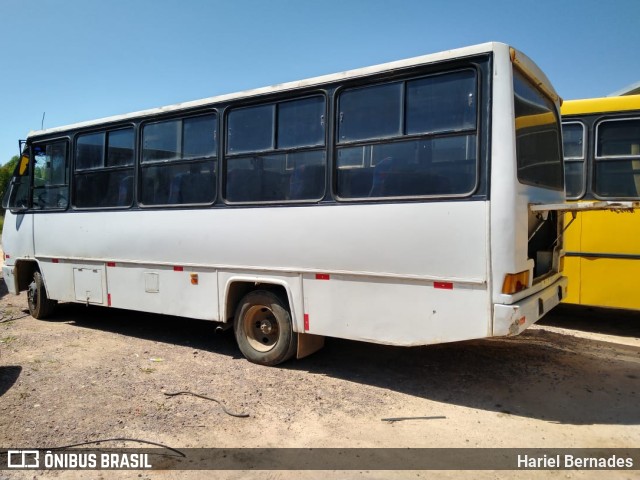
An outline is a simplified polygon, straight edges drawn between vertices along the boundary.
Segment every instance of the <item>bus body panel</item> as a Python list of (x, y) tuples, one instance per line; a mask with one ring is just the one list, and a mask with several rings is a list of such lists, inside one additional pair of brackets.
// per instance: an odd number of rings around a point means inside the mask
[(604, 211), (595, 211), (580, 215), (567, 231), (565, 270), (571, 282), (566, 302), (586, 305), (630, 309), (640, 309), (640, 298), (637, 294), (636, 284), (640, 274), (640, 245), (634, 239), (640, 238), (640, 223), (638, 213), (620, 213)]
[(591, 212), (583, 217), (581, 247), (582, 255), (580, 259), (581, 289), (580, 297), (583, 304), (632, 309), (640, 309), (640, 297), (637, 293), (637, 280), (640, 276), (640, 244), (637, 240), (640, 236), (640, 213)]
[(3, 279), (7, 287), (8, 292), (15, 295), (19, 294), (19, 286), (17, 282), (17, 279), (14, 266), (3, 265), (2, 269), (2, 273)]
[(597, 258), (579, 258), (581, 276), (580, 289), (580, 303), (584, 305), (629, 309), (640, 309), (640, 300), (637, 289), (637, 280), (640, 276), (640, 259), (631, 260), (627, 259)]
[[(491, 284), (492, 303), (501, 303), (501, 279), (508, 273), (518, 272), (522, 270), (523, 255), (518, 250), (522, 240), (517, 224), (518, 212), (522, 198), (518, 203), (517, 192), (517, 167), (515, 163), (514, 112), (512, 64), (506, 55), (500, 56), (496, 55), (494, 59), (493, 102), (491, 124), (493, 139), (500, 139), (499, 142), (493, 141), (491, 145), (491, 200), (490, 223), (491, 241), (489, 259), (491, 263), (491, 278), (497, 280)], [(523, 259), (526, 263), (526, 254)]]
[(54, 259), (38, 259), (39, 268), (46, 286), (49, 298), (61, 301), (100, 305), (107, 305), (107, 287), (105, 267), (104, 263), (95, 261), (69, 262), (56, 258)]
[[(486, 246), (485, 203), (481, 201), (466, 202), (400, 203), (281, 207), (146, 210), (114, 212), (34, 215), (36, 256), (39, 260), (55, 258), (81, 263), (86, 259), (107, 262), (127, 262), (137, 264), (161, 264), (171, 267), (202, 267), (251, 271), (315, 272), (369, 274), (476, 283), (486, 282)], [(117, 232), (137, 232), (125, 235), (113, 234)], [(74, 232), (72, 241), (65, 232)]]
[[(220, 321), (232, 318), (233, 312), (221, 312), (229, 286), (232, 282), (275, 284), (284, 286), (289, 294), (296, 330), (303, 332), (396, 344), (421, 344), (480, 337), (490, 334), (491, 308), (487, 291), (486, 263), (488, 202), (452, 202), (291, 207), (114, 212), (35, 215), (35, 240), (38, 259), (52, 299), (95, 304)], [(98, 271), (104, 280), (101, 299), (86, 300), (78, 283), (83, 269)], [(119, 231), (138, 231), (137, 238), (110, 235), (116, 224)], [(463, 315), (460, 306), (474, 305), (475, 315)], [(368, 322), (374, 315), (383, 319), (383, 329)], [(311, 327), (305, 330), (304, 317), (312, 318)], [(63, 232), (76, 232), (71, 243)], [(403, 319), (404, 325), (399, 325), (390, 312)], [(191, 285), (192, 275), (198, 276), (198, 285)], [(336, 313), (338, 307), (345, 307), (341, 315)]]
[(153, 264), (143, 265), (120, 264), (115, 261), (113, 266), (107, 268), (109, 306), (121, 308), (210, 320), (220, 320), (217, 300), (218, 280), (216, 270), (202, 267), (192, 268), (161, 266)]
[[(581, 232), (581, 250), (586, 253), (601, 253), (604, 257), (608, 254), (619, 255), (640, 256), (640, 242), (634, 240), (640, 238), (640, 214), (636, 212), (623, 212), (595, 211), (583, 216)], [(613, 236), (612, 232), (617, 232)]]
[(7, 209), (5, 215), (2, 239), (2, 247), (4, 255), (4, 264), (2, 268), (3, 278), (10, 293), (17, 295), (21, 291), (18, 275), (16, 268), (16, 262), (26, 261), (30, 261), (34, 260), (33, 226), (33, 215), (22, 213), (14, 214)]
[(368, 277), (356, 277), (345, 275), (318, 276), (311, 274), (304, 274), (305, 333), (402, 346), (423, 345), (487, 337), (491, 335), (491, 307), (486, 286), (443, 282), (436, 282)]
[[(564, 193), (561, 189), (555, 190), (528, 185), (519, 181), (516, 162), (517, 152), (514, 122), (515, 111), (513, 91), (509, 87), (514, 81), (510, 57), (496, 55), (494, 62), (492, 126), (491, 163), (491, 212), (490, 216), (491, 250), (490, 254), (492, 286), (492, 300), (494, 304), (510, 304), (516, 301), (513, 296), (502, 293), (502, 280), (506, 275), (524, 271), (532, 272), (529, 277), (533, 278), (534, 260), (528, 257), (528, 248), (531, 219), (530, 204), (551, 204), (564, 202)], [(520, 62), (520, 67), (530, 70), (532, 75), (537, 77), (542, 75), (532, 62), (525, 57)], [(535, 286), (529, 285), (529, 294), (540, 289)]]
[[(9, 211), (6, 211), (3, 229), (2, 244), (5, 257), (5, 265), (13, 265), (16, 260), (21, 259), (33, 259), (35, 255), (34, 247), (33, 228), (34, 216), (29, 213), (21, 213), (15, 214)], [(7, 234), (3, 234), (6, 230)]]
[[(420, 345), (485, 337), (491, 334), (491, 307), (487, 284), (485, 256), (488, 246), (487, 218), (489, 206), (487, 202), (456, 202), (423, 205), (403, 221), (407, 224), (422, 224), (416, 228), (401, 227), (404, 208), (396, 207), (398, 214), (392, 214), (393, 207), (388, 208), (389, 216), (379, 216), (380, 220), (391, 228), (381, 231), (371, 238), (378, 253), (370, 256), (370, 264), (375, 264), (374, 257), (384, 261), (406, 255), (420, 271), (416, 269), (408, 275), (355, 275), (347, 273), (303, 273), (304, 295), (305, 331), (314, 334), (397, 345)], [(413, 250), (385, 249), (386, 245), (397, 243), (404, 236), (412, 236)], [(342, 248), (350, 246), (354, 255), (363, 239), (352, 243), (340, 244)], [(394, 217), (399, 222), (396, 227), (392, 221)], [(373, 224), (366, 227), (370, 233)]]

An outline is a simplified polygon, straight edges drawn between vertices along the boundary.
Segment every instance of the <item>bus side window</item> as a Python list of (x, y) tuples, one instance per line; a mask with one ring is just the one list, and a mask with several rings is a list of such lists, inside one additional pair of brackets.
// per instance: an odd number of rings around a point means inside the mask
[(132, 127), (121, 129), (78, 135), (75, 146), (75, 162), (73, 206), (80, 209), (87, 208), (123, 208), (131, 206), (133, 197), (134, 145), (134, 131)]
[(233, 109), (228, 115), (226, 159), (225, 198), (231, 202), (275, 202), (311, 200), (317, 201), (323, 197), (325, 190), (326, 162), (325, 139), (325, 98), (320, 95), (306, 98), (284, 101), (271, 104)]
[(33, 208), (40, 209), (65, 209), (68, 205), (69, 194), (67, 142), (63, 140), (44, 144), (37, 144), (33, 146), (34, 166), (33, 189), (32, 202)]
[(596, 127), (595, 184), (595, 193), (600, 196), (608, 198), (619, 197), (636, 199), (640, 197), (640, 119), (635, 118), (631, 119), (615, 119), (602, 121)]
[(574, 199), (578, 199), (584, 194), (586, 182), (585, 145), (586, 129), (583, 123), (577, 122), (564, 122), (562, 125), (562, 132), (565, 174), (565, 190), (567, 198)]
[(337, 190), (338, 197), (346, 199), (393, 198), (444, 195), (470, 195), (475, 188), (477, 177), (477, 73), (470, 68), (400, 82), (347, 89), (340, 93), (338, 101)]
[(144, 205), (166, 205), (209, 204), (214, 201), (216, 194), (217, 118), (215, 113), (149, 123), (143, 127), (143, 145), (141, 169), (141, 189), (140, 202)]

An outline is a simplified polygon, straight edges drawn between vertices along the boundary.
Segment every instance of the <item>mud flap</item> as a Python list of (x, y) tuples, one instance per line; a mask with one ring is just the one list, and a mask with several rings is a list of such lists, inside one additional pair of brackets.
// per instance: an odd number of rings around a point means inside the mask
[(298, 333), (298, 341), (296, 358), (300, 359), (310, 355), (321, 349), (324, 345), (324, 341), (325, 337), (320, 335)]

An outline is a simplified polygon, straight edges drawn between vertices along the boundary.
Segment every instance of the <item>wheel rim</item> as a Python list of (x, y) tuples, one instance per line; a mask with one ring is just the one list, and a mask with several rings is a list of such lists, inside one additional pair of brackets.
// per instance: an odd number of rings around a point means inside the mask
[(243, 322), (243, 330), (246, 338), (250, 346), (256, 350), (263, 353), (273, 349), (278, 341), (280, 331), (277, 319), (272, 310), (266, 306), (262, 305), (258, 305), (249, 308), (244, 317)]

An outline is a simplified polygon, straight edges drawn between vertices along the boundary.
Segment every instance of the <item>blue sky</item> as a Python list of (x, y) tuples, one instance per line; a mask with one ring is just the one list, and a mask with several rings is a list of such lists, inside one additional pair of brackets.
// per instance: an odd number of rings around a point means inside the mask
[(566, 99), (604, 96), (640, 80), (640, 0), (266, 0), (0, 0), (0, 164), (17, 154), (17, 141), (39, 127), (45, 111), (44, 127), (51, 127), (325, 74), (488, 41), (499, 41), (511, 44), (531, 57), (546, 73), (562, 97)]

